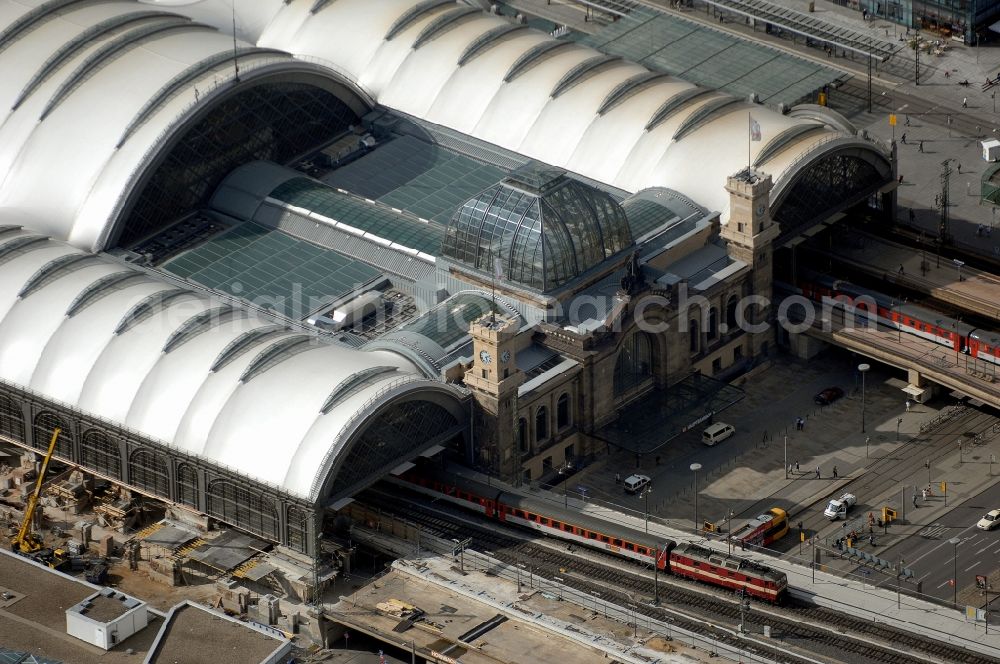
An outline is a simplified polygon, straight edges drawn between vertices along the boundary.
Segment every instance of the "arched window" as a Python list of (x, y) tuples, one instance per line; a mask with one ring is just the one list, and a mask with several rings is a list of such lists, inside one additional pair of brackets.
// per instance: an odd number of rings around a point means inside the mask
[(236, 527), (249, 531), (275, 541), (279, 539), (277, 513), (272, 500), (266, 498), (242, 485), (238, 485), (228, 480), (214, 480), (209, 484), (207, 494), (207, 510), (208, 514)]
[(529, 442), (528, 437), (527, 422), (525, 418), (519, 418), (518, 423), (518, 441), (519, 449), (522, 454), (527, 453), (529, 449)]
[(33, 447), (46, 452), (55, 428), (60, 428), (60, 433), (56, 444), (55, 455), (68, 460), (73, 460), (73, 438), (72, 431), (64, 420), (56, 414), (48, 411), (37, 414), (33, 423)]
[(22, 410), (19, 403), (4, 395), (0, 395), (0, 434), (19, 442), (24, 442), (25, 427)]
[(176, 494), (176, 498), (179, 503), (197, 508), (198, 506), (198, 472), (196, 468), (188, 464), (181, 464), (177, 467)]
[(652, 377), (652, 345), (649, 335), (643, 332), (635, 332), (621, 345), (615, 367), (614, 382), (614, 392), (616, 397), (621, 396), (634, 390), (650, 381)]
[(718, 312), (715, 307), (711, 307), (709, 312), (708, 329), (708, 336), (711, 340), (717, 338), (718, 334)]
[(169, 497), (169, 482), (166, 459), (152, 450), (140, 449), (133, 452), (129, 459), (129, 480), (132, 485), (160, 496)]
[(307, 544), (309, 514), (305, 509), (291, 504), (287, 509), (287, 542), (289, 547), (300, 552), (305, 552), (309, 549)]
[(570, 399), (568, 393), (564, 393), (558, 398), (557, 405), (557, 429), (561, 430), (569, 426), (571, 421), (570, 414)]
[(731, 333), (736, 331), (738, 327), (737, 316), (738, 299), (737, 295), (733, 294), (729, 298), (726, 305), (726, 322), (727, 332)]
[(535, 419), (535, 425), (536, 441), (542, 441), (548, 438), (549, 432), (548, 412), (546, 406), (541, 406), (536, 410)]
[(122, 468), (120, 449), (118, 443), (104, 432), (96, 429), (92, 429), (83, 434), (81, 446), (81, 456), (82, 464), (87, 468), (115, 479), (121, 479), (121, 466)]
[(700, 327), (698, 322), (696, 319), (692, 319), (689, 323), (689, 347), (691, 352), (696, 354), (700, 349)]

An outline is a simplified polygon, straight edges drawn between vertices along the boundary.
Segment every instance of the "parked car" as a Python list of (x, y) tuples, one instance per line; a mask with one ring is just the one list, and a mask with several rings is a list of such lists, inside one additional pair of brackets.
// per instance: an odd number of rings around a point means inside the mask
[(1000, 526), (1000, 509), (994, 509), (986, 514), (986, 515), (977, 522), (976, 527), (982, 530), (991, 530)]
[(634, 494), (639, 492), (649, 484), (651, 480), (648, 476), (643, 475), (633, 474), (626, 478), (623, 483), (624, 489), (627, 493)]
[(725, 440), (735, 434), (735, 429), (732, 425), (722, 422), (717, 422), (710, 425), (704, 429), (702, 437), (702, 443), (708, 446), (713, 446), (718, 443)]
[(831, 404), (844, 396), (844, 392), (841, 388), (834, 386), (825, 389), (815, 395), (814, 402), (818, 405), (823, 406)]

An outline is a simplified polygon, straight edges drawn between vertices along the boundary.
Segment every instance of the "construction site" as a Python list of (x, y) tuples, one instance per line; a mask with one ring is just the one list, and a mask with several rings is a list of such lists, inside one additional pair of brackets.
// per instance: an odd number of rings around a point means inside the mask
[[(14, 446), (0, 446), (0, 514), (13, 552), (28, 560), (94, 586), (106, 586), (143, 599), (153, 609), (167, 611), (187, 601), (254, 624), (274, 627), (284, 640), (303, 631), (307, 642), (324, 643), (314, 611), (312, 619), (306, 614), (305, 603), (312, 601), (317, 588), (325, 587), (341, 568), (339, 553), (329, 556), (332, 565), (321, 570), (287, 552), (275, 550), (271, 543), (238, 531), (218, 527), (209, 519), (167, 504), (52, 459), (61, 430), (54, 430), (46, 454), (38, 455)], [(16, 592), (11, 582), (0, 583), (6, 594)]]

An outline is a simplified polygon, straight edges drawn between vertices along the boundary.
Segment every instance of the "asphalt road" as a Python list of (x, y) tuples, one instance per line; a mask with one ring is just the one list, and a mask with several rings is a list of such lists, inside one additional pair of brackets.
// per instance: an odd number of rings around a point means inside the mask
[[(904, 566), (914, 570), (914, 580), (923, 582), (922, 592), (948, 601), (952, 601), (956, 589), (949, 583), (957, 571), (959, 596), (966, 587), (974, 586), (976, 574), (989, 574), (1000, 568), (1000, 527), (988, 532), (975, 528), (976, 523), (988, 510), (1000, 508), (1000, 484), (996, 484), (941, 516), (920, 530), (918, 534), (875, 552), (878, 556), (893, 561), (903, 558)], [(994, 600), (991, 592), (991, 606), (995, 609), (1000, 605), (1000, 601)], [(893, 586), (895, 581), (888, 578), (880, 585)], [(957, 547), (948, 541), (956, 536), (960, 541)], [(916, 521), (920, 518), (918, 508), (915, 514)], [(1000, 595), (1000, 588), (993, 589)]]

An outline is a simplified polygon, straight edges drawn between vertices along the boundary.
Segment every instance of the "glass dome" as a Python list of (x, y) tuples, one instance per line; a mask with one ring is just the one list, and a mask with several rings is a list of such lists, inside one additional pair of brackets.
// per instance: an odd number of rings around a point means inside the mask
[(567, 176), (564, 171), (533, 162), (466, 202), (452, 217), (442, 248), (442, 256), (487, 274), (496, 274), (498, 257), (500, 278), (540, 291), (550, 291), (563, 285), (634, 244), (627, 220), (621, 206), (607, 193)]

